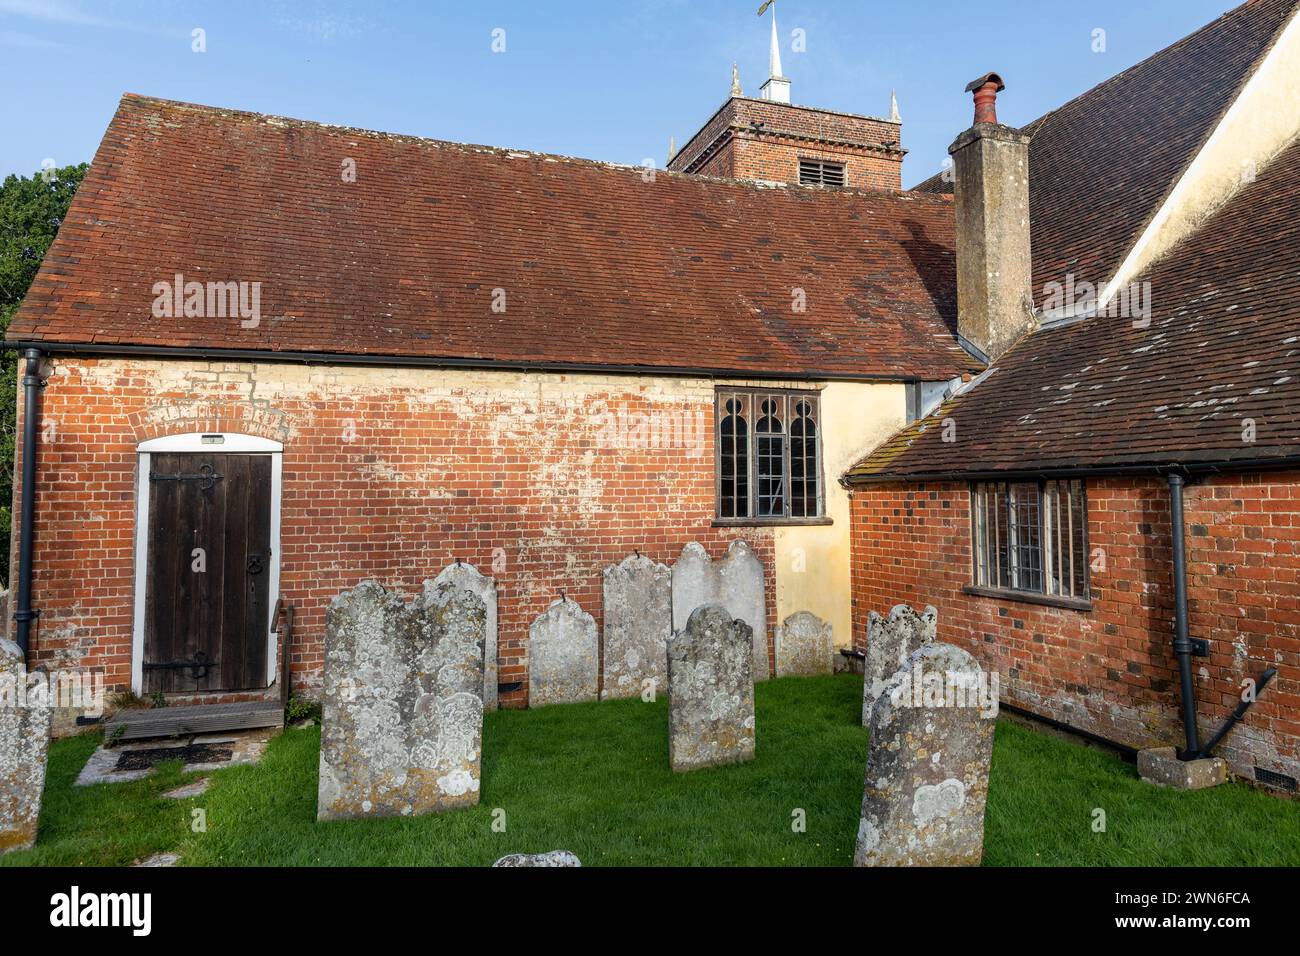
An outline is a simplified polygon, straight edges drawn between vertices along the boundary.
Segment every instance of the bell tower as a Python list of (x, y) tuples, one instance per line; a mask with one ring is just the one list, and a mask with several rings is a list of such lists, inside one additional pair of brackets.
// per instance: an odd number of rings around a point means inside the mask
[(893, 94), (887, 119), (791, 104), (791, 81), (783, 73), (774, 0), (766, 0), (759, 9), (760, 16), (772, 7), (768, 76), (756, 97), (745, 96), (736, 66), (733, 62), (729, 97), (701, 129), (670, 157), (669, 170), (711, 176), (813, 186), (901, 190), (901, 165), (906, 152), (901, 146), (901, 119)]

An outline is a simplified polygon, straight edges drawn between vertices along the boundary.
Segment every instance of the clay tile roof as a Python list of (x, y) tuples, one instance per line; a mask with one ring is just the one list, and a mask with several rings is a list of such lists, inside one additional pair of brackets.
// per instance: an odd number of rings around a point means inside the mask
[[(123, 98), (65, 222), (8, 333), (10, 341), (329, 353), (516, 364), (638, 367), (818, 377), (945, 379), (975, 366), (955, 340), (955, 288), (951, 203), (943, 197), (775, 187), (660, 172), (648, 183), (640, 168), (370, 132), (127, 95)], [(260, 282), (260, 324), (246, 329), (238, 318), (153, 317), (154, 286), (178, 273), (187, 281)], [(356, 182), (344, 182), (342, 163), (355, 159)], [(505, 312), (492, 310), (495, 289), (505, 290)], [(797, 288), (806, 295), (806, 312), (791, 310)]]
[[(1245, 464), (1300, 459), (1300, 141), (1296, 141), (1200, 228), (1141, 278), (1150, 283), (1150, 325), (1130, 317), (1099, 316), (1030, 334), (1002, 357), (976, 385), (946, 402), (933, 415), (901, 432), (847, 473), (848, 480), (1010, 472), (1070, 471), (1090, 467), (1185, 464)], [(942, 421), (954, 421), (953, 441), (943, 442)]]
[[(1067, 272), (1100, 287), (1110, 278), (1253, 71), (1254, 65), (1265, 55), (1298, 3), (1294, 0), (1254, 0), (1227, 13), (1201, 29), (1024, 127), (1033, 137), (1030, 148), (1030, 192), (1033, 287), (1040, 300), (1047, 282), (1063, 281)], [(914, 187), (913, 192), (951, 194), (954, 186), (937, 174)]]

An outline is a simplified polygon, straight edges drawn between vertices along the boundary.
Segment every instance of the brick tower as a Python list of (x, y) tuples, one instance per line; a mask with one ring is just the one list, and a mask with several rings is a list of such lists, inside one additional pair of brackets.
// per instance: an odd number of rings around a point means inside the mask
[(895, 99), (888, 119), (790, 104), (790, 80), (783, 76), (774, 11), (769, 60), (769, 75), (757, 98), (745, 97), (733, 63), (731, 95), (703, 126), (667, 163), (670, 170), (722, 177), (811, 185), (901, 190), (901, 165), (906, 152), (901, 146), (901, 123)]

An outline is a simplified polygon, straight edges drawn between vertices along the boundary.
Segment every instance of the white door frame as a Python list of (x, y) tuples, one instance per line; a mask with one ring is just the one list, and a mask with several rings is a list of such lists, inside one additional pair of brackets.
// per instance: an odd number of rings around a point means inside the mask
[(138, 444), (135, 545), (134, 608), (131, 677), (132, 691), (143, 694), (143, 664), (146, 602), (151, 453), (191, 453), (268, 455), (271, 459), (271, 493), (270, 556), (268, 582), (267, 686), (274, 684), (278, 673), (277, 648), (274, 614), (279, 595), (281, 506), (283, 444), (274, 440), (237, 433), (205, 433), (193, 432), (151, 439)]

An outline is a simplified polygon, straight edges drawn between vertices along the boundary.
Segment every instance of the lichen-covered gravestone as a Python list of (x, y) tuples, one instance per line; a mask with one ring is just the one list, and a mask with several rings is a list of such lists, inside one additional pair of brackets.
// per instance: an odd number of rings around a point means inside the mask
[(669, 699), (669, 745), (671, 769), (680, 772), (699, 768), (748, 761), (755, 756), (755, 730), (752, 631), (746, 622), (733, 618), (724, 607), (712, 604), (695, 609), (683, 630), (676, 632), (668, 647)]
[(775, 642), (776, 676), (832, 674), (834, 665), (833, 627), (811, 612), (801, 611), (788, 617), (776, 631)]
[(766, 618), (766, 595), (763, 564), (746, 541), (738, 539), (731, 542), (724, 558), (715, 562), (698, 542), (688, 542), (672, 569), (673, 632), (684, 630), (691, 615), (697, 608), (709, 604), (719, 604), (733, 617), (744, 621), (753, 630), (754, 680), (765, 680), (769, 677), (768, 634)]
[(597, 629), (594, 619), (575, 602), (565, 598), (555, 602), (533, 621), (529, 629), (529, 707), (538, 707), (552, 704), (597, 700), (599, 653)]
[(484, 706), (486, 711), (495, 711), (498, 706), (498, 652), (497, 625), (498, 615), (497, 586), (494, 578), (482, 574), (472, 564), (456, 561), (443, 570), (432, 582), (426, 581), (424, 587), (428, 591), (443, 583), (449, 583), (473, 592), (484, 602), (485, 614)]
[(887, 619), (874, 611), (869, 612), (868, 635), (864, 667), (864, 692), (862, 716), (862, 725), (867, 726), (871, 708), (885, 684), (910, 657), (913, 652), (936, 639), (937, 611), (930, 605), (920, 615), (907, 604), (899, 604), (892, 609)]
[(45, 777), (51, 717), (51, 709), (43, 691), (36, 693), (29, 692), (28, 681), (22, 652), (15, 643), (0, 637), (0, 854), (32, 847), (36, 841), (39, 812)]
[(951, 866), (978, 865), (982, 858), (984, 817), (997, 708), (996, 693), (990, 693), (979, 665), (969, 653), (950, 644), (932, 643), (919, 648), (885, 686), (870, 711), (870, 740), (861, 817), (854, 861), (856, 866)]
[(513, 854), (502, 857), (493, 863), (493, 867), (532, 867), (537, 868), (582, 867), (579, 857), (568, 851), (557, 850), (538, 854)]
[(484, 604), (474, 593), (445, 582), (424, 592), (408, 606), (376, 582), (367, 581), (333, 599), (327, 614), (318, 805), (318, 820), (373, 816), (410, 815), (478, 804), (483, 713)]
[(601, 692), (602, 699), (638, 697), (650, 681), (655, 692), (664, 690), (667, 679), (666, 647), (672, 633), (672, 616), (670, 570), (665, 566), (639, 554), (627, 556), (622, 562), (605, 568), (603, 578), (603, 647), (604, 675)]

